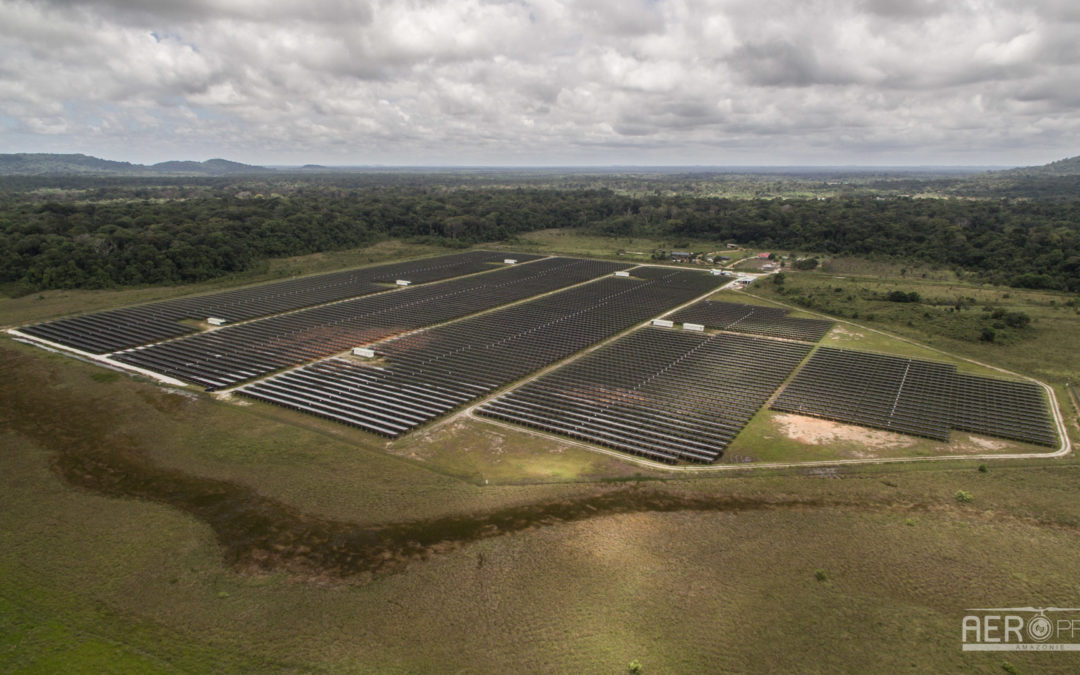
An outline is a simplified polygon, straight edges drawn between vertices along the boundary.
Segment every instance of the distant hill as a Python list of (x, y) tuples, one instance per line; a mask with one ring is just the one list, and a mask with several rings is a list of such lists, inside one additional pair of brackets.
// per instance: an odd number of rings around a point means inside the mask
[(1022, 176), (1071, 176), (1080, 175), (1080, 156), (1055, 161), (1041, 166), (1025, 167), (1021, 167), (995, 173), (1007, 175)]
[(211, 159), (203, 162), (191, 161), (168, 161), (148, 166), (139, 164), (106, 160), (82, 154), (17, 153), (13, 154), (0, 154), (0, 175), (99, 175), (142, 176), (165, 175), (218, 176), (273, 172), (273, 169), (221, 159)]
[(20, 153), (18, 154), (0, 154), (0, 175), (78, 174), (130, 173), (141, 168), (130, 163), (105, 160), (81, 154), (38, 154)]
[(223, 159), (211, 159), (203, 162), (189, 161), (168, 161), (156, 164), (149, 167), (152, 171), (172, 174), (176, 173), (210, 175), (228, 175), (270, 172), (274, 170), (264, 167), (244, 164)]

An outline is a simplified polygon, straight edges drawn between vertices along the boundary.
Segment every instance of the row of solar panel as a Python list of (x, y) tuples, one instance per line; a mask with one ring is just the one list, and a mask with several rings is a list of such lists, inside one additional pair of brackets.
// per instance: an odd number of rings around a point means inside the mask
[(811, 342), (817, 342), (835, 325), (832, 321), (816, 319), (793, 318), (787, 316), (789, 310), (761, 306), (705, 300), (680, 310), (668, 318), (676, 323), (689, 323), (702, 325), (708, 328)]
[(550, 258), (475, 276), (344, 301), (156, 344), (115, 355), (114, 359), (217, 390), (280, 369), (295, 366), (395, 335), (493, 308), (595, 278), (621, 268), (623, 264), (572, 258)]
[(808, 415), (922, 436), (944, 441), (949, 439), (950, 430), (955, 429), (1054, 447), (1058, 439), (1043, 392), (1038, 385), (956, 373), (953, 365), (879, 354), (821, 347), (771, 406), (776, 410)]
[[(418, 284), (494, 269), (493, 263), (501, 263), (508, 254), (483, 251), (476, 251), (376, 266), (277, 282), (206, 295), (183, 298), (61, 319), (22, 328), (25, 333), (94, 353), (106, 353), (172, 338), (194, 332), (196, 328), (180, 324), (181, 320), (204, 320), (212, 317), (231, 322), (241, 321), (384, 291), (399, 278)], [(522, 262), (539, 258), (533, 255), (510, 254), (512, 258)]]
[(646, 269), (635, 272), (635, 278), (610, 277), (512, 306), (378, 344), (375, 353), (387, 360), (384, 367), (374, 367), (337, 359), (318, 363), (242, 387), (239, 394), (343, 422), (381, 435), (396, 436), (494, 390), (715, 288), (718, 281), (699, 272)]

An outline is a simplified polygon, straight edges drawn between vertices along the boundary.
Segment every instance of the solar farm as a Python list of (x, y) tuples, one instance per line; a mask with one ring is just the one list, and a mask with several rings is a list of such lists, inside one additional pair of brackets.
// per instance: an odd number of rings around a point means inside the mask
[(556, 435), (669, 464), (717, 462), (755, 414), (766, 408), (944, 441), (956, 430), (1050, 447), (1059, 441), (1044, 392), (1037, 384), (957, 373), (956, 365), (816, 345), (835, 326), (831, 320), (792, 317), (786, 309), (704, 299), (728, 281), (699, 270), (633, 265), (569, 257), (548, 257), (478, 251), (363, 268), (50, 321), (18, 329), (21, 333), (212, 390), (226, 389), (254, 401), (287, 408), (394, 439), (474, 404), (480, 418)]

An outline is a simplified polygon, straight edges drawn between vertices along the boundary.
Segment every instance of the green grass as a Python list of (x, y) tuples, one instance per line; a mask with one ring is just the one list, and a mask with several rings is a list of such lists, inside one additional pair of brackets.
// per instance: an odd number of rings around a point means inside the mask
[(517, 428), (466, 417), (459, 417), (390, 444), (390, 453), (413, 459), (432, 469), (480, 484), (558, 483), (629, 479), (644, 476), (659, 476), (667, 473), (648, 470), (613, 457), (595, 452), (557, 437), (539, 435)]
[[(249, 574), (224, 565), (213, 533), (198, 520), (164, 505), (106, 497), (66, 485), (49, 469), (49, 459), (64, 443), (80, 443), (79, 425), (58, 425), (54, 443), (23, 421), (4, 434), (0, 486), (0, 569), (5, 670), (261, 671), (266, 670), (507, 671), (526, 663), (540, 671), (617, 672), (635, 658), (650, 672), (803, 670), (808, 663), (825, 670), (865, 671), (990, 669), (997, 663), (991, 656), (962, 654), (956, 635), (963, 608), (1003, 602), (1058, 604), (1077, 591), (1080, 469), (1074, 460), (981, 473), (961, 463), (942, 469), (866, 469), (819, 478), (793, 473), (666, 481), (604, 489), (654, 489), (778, 506), (695, 512), (617, 514), (498, 536), (414, 562), (399, 574), (346, 582), (281, 574)], [(105, 433), (169, 466), (255, 486), (308, 515), (362, 523), (397, 522), (439, 513), (463, 513), (594, 492), (597, 486), (583, 483), (481, 487), (425, 468), (439, 453), (409, 461), (355, 442), (316, 427), (288, 426), (262, 411), (181, 396), (129, 378), (98, 383), (91, 366), (4, 342), (6, 386), (47, 383), (50, 393), (5, 409), (55, 420), (58, 413), (89, 420), (100, 411), (114, 411)], [(1012, 660), (1021, 670), (1076, 667), (1070, 655), (1019, 654)], [(489, 430), (458, 430), (446, 461), (472, 453), (461, 445)], [(574, 461), (562, 469), (572, 481), (596, 471)], [(962, 488), (977, 497), (962, 507), (952, 496)], [(176, 435), (198, 421), (206, 430)], [(813, 579), (818, 568), (829, 572), (825, 583)]]
[(870, 260), (858, 257), (830, 256), (807, 254), (803, 257), (817, 257), (823, 261), (818, 271), (830, 275), (844, 275), (871, 278), (893, 278), (917, 281), (957, 282), (958, 278), (956, 272), (950, 269), (932, 267), (916, 263)]
[[(748, 250), (728, 250), (724, 241), (706, 239), (628, 237), (584, 234), (572, 228), (556, 228), (526, 233), (508, 245), (510, 249), (551, 254), (581, 255), (644, 263), (659, 262), (671, 263), (667, 257), (658, 262), (652, 259), (652, 253), (658, 249), (667, 251), (676, 250), (690, 250), (703, 253), (714, 252), (731, 258), (733, 262), (754, 253)], [(694, 265), (704, 268), (708, 265)]]

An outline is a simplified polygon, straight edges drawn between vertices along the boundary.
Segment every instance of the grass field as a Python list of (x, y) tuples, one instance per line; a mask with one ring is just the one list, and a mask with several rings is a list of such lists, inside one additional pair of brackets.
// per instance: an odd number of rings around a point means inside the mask
[[(0, 339), (0, 606), (0, 671), (244, 672), (278, 670), (622, 673), (635, 658), (647, 672), (824, 672), (965, 671), (1076, 672), (1080, 658), (1067, 653), (962, 653), (959, 622), (970, 606), (1072, 606), (1080, 591), (1080, 461), (993, 461), (984, 473), (976, 461), (742, 472), (688, 477), (647, 470), (577, 446), (461, 417), (393, 442), (271, 406), (241, 405), (190, 391), (171, 390), (4, 339)], [(1062, 382), (1076, 369), (1075, 357), (1051, 352), (1076, 345), (1077, 316), (1054, 295), (1011, 291), (1006, 305), (1032, 314), (1031, 332), (1007, 343), (979, 344), (935, 336), (866, 304), (880, 318), (855, 320), (996, 365)], [(842, 436), (806, 444), (777, 434), (782, 424), (768, 411), (756, 416), (731, 452), (755, 458), (856, 456), (868, 444)], [(161, 289), (0, 301), (0, 315), (12, 323), (167, 291)], [(849, 325), (860, 348), (919, 354), (927, 350)], [(718, 296), (763, 303), (791, 298), (765, 286)], [(790, 287), (842, 284), (821, 272), (786, 275)], [(886, 280), (929, 297), (938, 280)], [(922, 453), (926, 446), (894, 447), (878, 438), (880, 453)], [(290, 263), (303, 272), (336, 262), (309, 258)], [(955, 500), (957, 489), (973, 495), (970, 504)], [(1005, 291), (971, 289), (987, 299)]]
[[(651, 672), (818, 670), (977, 669), (994, 672), (1005, 658), (961, 653), (957, 629), (965, 607), (999, 603), (1060, 604), (1077, 593), (1080, 467), (1072, 460), (978, 472), (973, 463), (928, 470), (911, 468), (636, 482), (480, 486), (302, 427), (284, 428), (276, 421), (202, 397), (193, 400), (126, 377), (97, 381), (94, 368), (3, 341), (5, 423), (0, 521), (3, 623), (0, 668), (38, 670), (236, 671), (294, 669), (502, 671), (519, 668), (582, 672), (621, 672), (636, 658)], [(258, 570), (228, 562), (220, 532), (190, 510), (168, 506), (169, 495), (118, 500), (59, 479), (56, 458), (85, 456), (107, 463), (121, 460), (210, 479), (221, 493), (253, 485), (312, 529), (327, 523), (388, 526), (450, 515), (495, 514), (518, 507), (616, 495), (617, 507), (599, 500), (595, 514), (561, 520), (557, 511), (503, 535), (493, 531), (466, 542), (452, 538), (388, 573), (348, 575), (300, 565)], [(1015, 654), (1007, 659), (1023, 670), (1071, 671), (1078, 661), (1065, 654)], [(202, 442), (173, 435), (198, 418), (207, 423)], [(298, 531), (281, 531), (273, 543), (285, 551)], [(975, 501), (960, 505), (951, 497), (958, 488), (971, 491)]]

